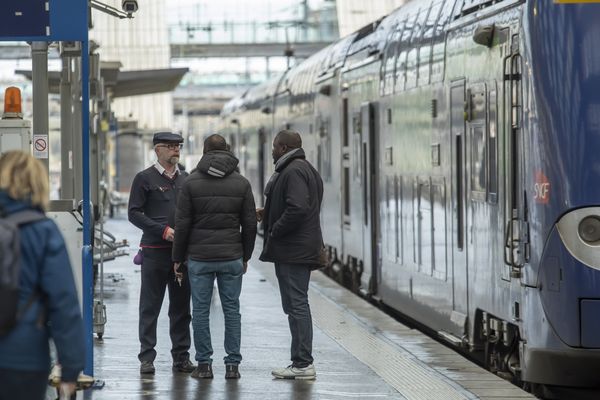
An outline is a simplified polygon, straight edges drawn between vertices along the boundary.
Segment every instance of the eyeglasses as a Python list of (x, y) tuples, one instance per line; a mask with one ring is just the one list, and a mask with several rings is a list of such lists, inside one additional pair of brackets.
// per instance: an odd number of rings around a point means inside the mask
[(184, 144), (178, 143), (174, 144), (159, 144), (155, 146), (158, 147), (164, 147), (169, 149), (170, 150), (182, 149), (183, 145)]

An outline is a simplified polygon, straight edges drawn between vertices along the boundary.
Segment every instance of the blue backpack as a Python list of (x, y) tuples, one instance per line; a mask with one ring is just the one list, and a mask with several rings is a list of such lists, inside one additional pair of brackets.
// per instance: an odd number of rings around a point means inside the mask
[(40, 294), (37, 290), (33, 292), (25, 306), (20, 311), (18, 307), (20, 273), (21, 263), (20, 232), (19, 227), (26, 224), (45, 219), (45, 215), (41, 212), (30, 210), (24, 210), (10, 215), (0, 217), (0, 336), (8, 333), (16, 324), (21, 316)]

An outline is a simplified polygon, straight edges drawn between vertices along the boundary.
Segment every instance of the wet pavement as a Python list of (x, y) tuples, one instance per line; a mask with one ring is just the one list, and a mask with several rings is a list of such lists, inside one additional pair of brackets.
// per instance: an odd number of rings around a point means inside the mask
[[(271, 369), (288, 365), (290, 340), (287, 318), (282, 312), (277, 284), (272, 265), (260, 262), (256, 251), (244, 278), (241, 299), (242, 329), (242, 349), (241, 380), (224, 380), (223, 319), (219, 297), (215, 289), (211, 311), (214, 380), (195, 380), (187, 374), (172, 372), (167, 312), (168, 300), (166, 295), (158, 324), (157, 357), (155, 361), (156, 372), (154, 376), (139, 376), (138, 309), (141, 268), (131, 263), (138, 246), (131, 248), (130, 255), (105, 263), (104, 290), (107, 318), (103, 340), (94, 339), (94, 378), (104, 382), (104, 387), (77, 394), (79, 399), (171, 399), (175, 400), (200, 399), (294, 399), (510, 399), (533, 398), (526, 393), (480, 368), (456, 353), (419, 332), (406, 327), (342, 288), (319, 272), (314, 273), (311, 281), (310, 300), (315, 326), (313, 348), (317, 377), (315, 381), (276, 380), (270, 375)], [(141, 233), (122, 217), (106, 222), (105, 227), (119, 240), (124, 238), (137, 245)], [(191, 357), (193, 362), (194, 353), (192, 344)]]

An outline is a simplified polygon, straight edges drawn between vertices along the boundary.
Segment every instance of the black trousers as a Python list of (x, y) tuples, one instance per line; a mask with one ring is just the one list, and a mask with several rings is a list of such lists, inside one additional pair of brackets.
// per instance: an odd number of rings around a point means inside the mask
[(306, 265), (275, 263), (276, 275), (278, 280), (282, 303), (282, 307), (284, 312), (288, 317), (289, 326), (292, 338), (291, 345), (291, 360), (294, 367), (303, 368), (313, 363), (312, 350), (313, 329), (312, 320), (308, 299), (308, 290), (311, 271), (311, 267)]
[(169, 296), (169, 309), (168, 313), (170, 324), (170, 336), (172, 344), (171, 353), (174, 364), (189, 359), (189, 350), (191, 342), (190, 331), (191, 316), (190, 311), (190, 291), (189, 280), (186, 272), (181, 286), (176, 282), (173, 267), (170, 248), (162, 249), (144, 248), (141, 275), (141, 286), (139, 312), (139, 337), (141, 348), (138, 357), (140, 361), (154, 361), (156, 354), (155, 347), (157, 342), (156, 335), (158, 318), (161, 308), (166, 288), (168, 288)]
[(48, 377), (49, 371), (24, 371), (8, 369), (0, 369), (0, 400), (44, 400), (46, 397), (46, 391), (48, 387)]

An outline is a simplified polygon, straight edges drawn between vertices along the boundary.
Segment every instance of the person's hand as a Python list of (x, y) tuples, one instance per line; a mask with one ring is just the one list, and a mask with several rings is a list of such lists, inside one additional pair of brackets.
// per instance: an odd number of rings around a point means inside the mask
[(166, 240), (172, 242), (174, 241), (174, 235), (175, 233), (174, 229), (173, 229), (169, 227), (166, 232), (165, 237)]
[(60, 399), (70, 399), (73, 394), (75, 393), (76, 389), (76, 383), (74, 382), (61, 382), (58, 389), (59, 391)]
[(257, 208), (256, 211), (256, 217), (258, 222), (261, 222), (263, 220), (264, 216), (264, 208)]
[(243, 264), (243, 273), (244, 275), (247, 271), (248, 266), (248, 262), (246, 261), (244, 261)]
[(183, 273), (178, 271), (181, 264), (180, 262), (175, 262), (173, 268), (176, 282), (180, 285), (178, 286), (182, 286), (183, 274)]

